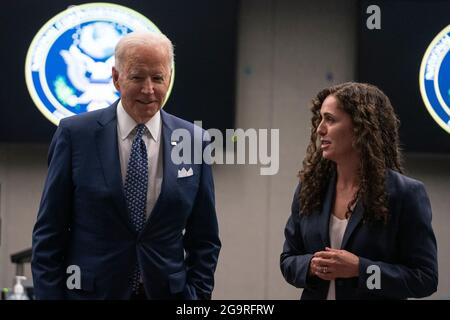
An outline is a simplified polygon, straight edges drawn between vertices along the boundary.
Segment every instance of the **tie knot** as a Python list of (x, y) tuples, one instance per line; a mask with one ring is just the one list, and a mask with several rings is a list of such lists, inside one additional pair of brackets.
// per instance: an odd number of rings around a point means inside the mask
[(136, 133), (135, 138), (140, 138), (138, 139), (142, 138), (143, 135), (147, 130), (146, 126), (143, 124), (139, 124), (135, 127), (135, 131)]

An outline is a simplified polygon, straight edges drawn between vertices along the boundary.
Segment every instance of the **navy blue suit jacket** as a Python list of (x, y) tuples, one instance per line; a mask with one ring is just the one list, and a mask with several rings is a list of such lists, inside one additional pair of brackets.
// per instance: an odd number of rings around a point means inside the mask
[[(173, 130), (183, 128), (189, 131), (194, 138), (194, 125), (169, 114), (161, 110), (162, 134), (163, 178), (160, 195), (142, 231), (138, 234), (130, 221), (124, 198), (118, 151), (117, 133), (116, 102), (108, 108), (68, 118), (61, 121), (52, 141), (49, 152), (49, 169), (33, 234), (32, 270), (36, 297), (40, 299), (128, 299), (131, 294), (129, 278), (136, 263), (140, 265), (144, 287), (148, 296), (153, 299), (210, 299), (214, 283), (214, 274), (221, 245), (218, 235), (218, 226), (215, 209), (213, 177), (210, 166), (206, 164), (175, 165), (171, 160), (171, 135)], [(81, 274), (81, 289), (67, 289), (66, 280), (71, 274), (66, 271), (69, 265), (79, 266)], [(191, 177), (177, 178), (178, 170), (184, 167), (187, 171), (191, 167), (194, 173)]]
[[(359, 256), (359, 278), (335, 279), (336, 299), (402, 299), (410, 297), (417, 298), (427, 296), (436, 291), (438, 282), (437, 249), (435, 237), (431, 225), (432, 214), (429, 200), (422, 183), (388, 169), (386, 183), (389, 200), (389, 220), (388, 225), (363, 223), (364, 207), (358, 202), (345, 230), (341, 248)], [(304, 288), (301, 299), (326, 299), (330, 282), (308, 274), (310, 261), (315, 252), (325, 250), (325, 247), (330, 247), (329, 230), (329, 221), (335, 193), (335, 177), (330, 180), (321, 211), (307, 215), (299, 215), (299, 198), (300, 184), (296, 189), (292, 206), (292, 212), (285, 229), (285, 241), (280, 261), (281, 271), (287, 282), (298, 288)], [(369, 289), (366, 282), (373, 272), (367, 268), (371, 265), (379, 266), (381, 273), (380, 289)]]

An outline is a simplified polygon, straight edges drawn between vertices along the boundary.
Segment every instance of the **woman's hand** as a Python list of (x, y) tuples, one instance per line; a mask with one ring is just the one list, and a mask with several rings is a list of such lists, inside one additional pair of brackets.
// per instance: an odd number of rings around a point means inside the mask
[(327, 247), (325, 251), (316, 252), (310, 263), (310, 274), (318, 277), (324, 280), (333, 280), (337, 278), (346, 278), (357, 277), (359, 274), (359, 257), (348, 251), (329, 248)]

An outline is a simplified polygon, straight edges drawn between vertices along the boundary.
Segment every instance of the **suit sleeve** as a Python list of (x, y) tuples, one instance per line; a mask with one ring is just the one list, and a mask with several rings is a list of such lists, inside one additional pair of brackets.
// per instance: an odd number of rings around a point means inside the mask
[(372, 261), (366, 258), (360, 257), (360, 265), (359, 288), (364, 290), (368, 290), (367, 281), (371, 274), (367, 272), (367, 268), (371, 265), (375, 265), (379, 267), (381, 276), (380, 283), (380, 289), (374, 289), (370, 290), (372, 293), (381, 295), (388, 298), (406, 298), (410, 297), (417, 298), (428, 296), (437, 290), (438, 278), (437, 253), (437, 248), (435, 236), (431, 225), (432, 215), (430, 203), (423, 184), (419, 182), (415, 182), (409, 185), (404, 195), (403, 204), (403, 211), (401, 214), (400, 227), (398, 235), (398, 241), (399, 245), (398, 252), (400, 252), (399, 263), (393, 264), (380, 261)]
[(317, 281), (317, 277), (309, 277), (309, 265), (313, 255), (306, 252), (303, 241), (303, 237), (301, 233), (300, 223), (302, 218), (299, 213), (299, 198), (300, 186), (299, 184), (295, 192), (291, 208), (291, 214), (287, 222), (285, 229), (285, 240), (282, 252), (280, 258), (280, 265), (281, 271), (286, 281), (290, 284), (298, 288), (314, 287)]
[(186, 253), (185, 261), (187, 266), (187, 283), (185, 295), (185, 299), (210, 299), (214, 285), (214, 274), (216, 267), (221, 246), (219, 235), (218, 225), (215, 207), (214, 184), (211, 166), (205, 163), (201, 164), (201, 174), (199, 187), (192, 213), (187, 224), (184, 236), (184, 245)]
[(65, 258), (70, 228), (69, 224), (72, 208), (71, 147), (70, 139), (68, 130), (64, 128), (61, 122), (54, 136), (50, 146), (48, 160), (48, 172), (35, 225), (33, 230), (32, 243), (32, 259), (31, 263), (35, 295), (37, 299), (64, 299), (66, 273), (64, 260)]

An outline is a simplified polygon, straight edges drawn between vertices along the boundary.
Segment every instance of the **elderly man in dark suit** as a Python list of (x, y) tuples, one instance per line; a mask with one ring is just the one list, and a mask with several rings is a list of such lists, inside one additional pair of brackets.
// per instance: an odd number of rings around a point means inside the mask
[[(214, 274), (221, 246), (215, 209), (213, 177), (210, 166), (203, 162), (199, 164), (176, 164), (171, 159), (171, 151), (176, 142), (171, 140), (172, 132), (177, 129), (187, 130), (194, 137), (194, 125), (161, 110), (168, 91), (172, 73), (173, 47), (169, 39), (160, 33), (130, 33), (119, 41), (115, 53), (116, 61), (112, 71), (114, 84), (122, 98), (108, 108), (68, 118), (61, 121), (50, 146), (48, 174), (33, 234), (32, 270), (36, 297), (40, 299), (210, 299), (214, 284)], [(68, 266), (76, 266), (80, 272), (80, 285), (73, 287), (67, 285)]]

